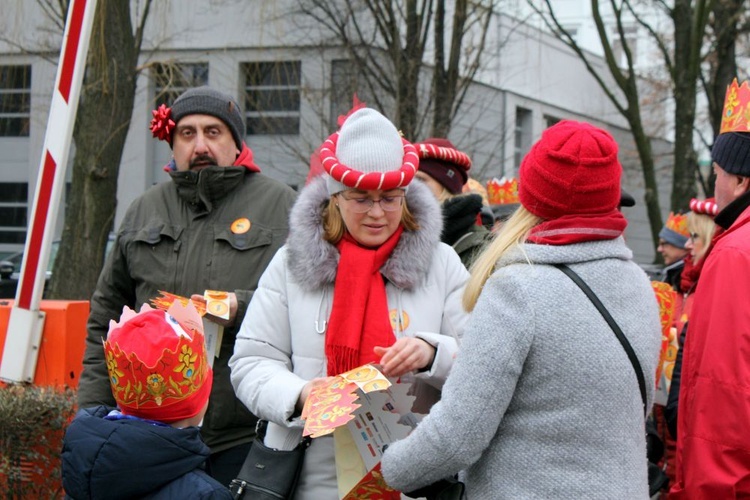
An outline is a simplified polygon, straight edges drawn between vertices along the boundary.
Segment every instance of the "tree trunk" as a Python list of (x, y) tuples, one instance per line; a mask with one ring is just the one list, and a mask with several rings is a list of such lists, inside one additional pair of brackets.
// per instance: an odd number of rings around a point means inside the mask
[(97, 5), (89, 53), (88, 64), (73, 136), (76, 147), (73, 165), (72, 181), (59, 253), (56, 258), (49, 297), (60, 299), (90, 299), (103, 264), (106, 241), (112, 228), (116, 206), (118, 171), (133, 109), (136, 83), (136, 67), (139, 48), (132, 30), (129, 2), (117, 0), (100, 0)]
[(438, 2), (435, 17), (435, 54), (433, 84), (433, 120), (431, 132), (431, 137), (447, 137), (451, 127), (454, 107), (456, 103), (457, 90), (460, 73), (461, 48), (466, 26), (468, 2), (464, 0), (456, 0), (450, 43), (450, 53), (446, 67), (444, 51), (444, 31), (445, 13), (444, 0)]
[[(715, 5), (712, 20), (715, 39), (715, 50), (711, 58), (712, 62), (707, 87), (707, 94), (709, 106), (709, 114), (714, 138), (719, 134), (721, 119), (721, 115), (727, 87), (737, 75), (736, 50), (736, 43), (739, 35), (738, 26), (743, 10), (744, 0), (718, 0)], [(715, 176), (712, 169), (710, 169), (705, 188), (706, 197), (714, 196)]]
[[(697, 14), (692, 5), (692, 0), (677, 0), (672, 12), (675, 31), (674, 66), (674, 75), (673, 79), (675, 106), (675, 139), (673, 177), (673, 183), (671, 199), (671, 211), (687, 211), (690, 199), (695, 197), (697, 159), (693, 145), (693, 137), (695, 117), (695, 109), (701, 41), (703, 40), (704, 29), (694, 25)], [(701, 4), (702, 0), (696, 3)]]

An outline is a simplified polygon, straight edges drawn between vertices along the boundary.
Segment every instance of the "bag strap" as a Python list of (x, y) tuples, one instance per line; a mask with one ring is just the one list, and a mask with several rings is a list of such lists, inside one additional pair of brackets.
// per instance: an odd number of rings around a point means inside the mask
[(638, 381), (645, 417), (647, 414), (647, 401), (645, 380), (641, 366), (635, 353), (627, 339), (620, 328), (598, 297), (580, 277), (580, 276), (566, 265), (561, 263), (553, 265), (567, 275), (586, 295), (598, 310), (611, 328), (625, 351), (634, 369)]

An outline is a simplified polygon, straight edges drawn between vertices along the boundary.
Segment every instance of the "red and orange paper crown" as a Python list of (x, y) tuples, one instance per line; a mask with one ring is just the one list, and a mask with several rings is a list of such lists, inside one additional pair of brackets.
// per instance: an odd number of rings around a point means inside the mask
[(750, 87), (746, 81), (739, 85), (736, 77), (728, 87), (725, 98), (720, 129), (720, 134), (727, 132), (750, 132)]
[(145, 304), (138, 313), (125, 306), (119, 322), (111, 320), (107, 339), (103, 341), (107, 367), (114, 397), (123, 414), (169, 423), (193, 417), (202, 410), (209, 396), (212, 384), (212, 371), (208, 363), (201, 319), (194, 307), (190, 304), (186, 307), (176, 301), (170, 311), (184, 319), (178, 322), (170, 313), (154, 309)]
[(683, 236), (688, 237), (690, 236), (687, 223), (687, 214), (676, 213), (670, 212), (669, 216), (666, 222), (665, 227)]
[(507, 179), (503, 177), (501, 180), (494, 178), (487, 182), (487, 188), (489, 205), (515, 204), (519, 203), (518, 186), (517, 180), (513, 178)]

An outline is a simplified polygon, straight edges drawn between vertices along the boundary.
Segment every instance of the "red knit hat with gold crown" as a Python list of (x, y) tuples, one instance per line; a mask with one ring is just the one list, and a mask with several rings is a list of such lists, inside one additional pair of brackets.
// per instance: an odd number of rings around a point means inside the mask
[[(179, 322), (167, 312), (154, 309), (144, 304), (139, 313), (125, 307), (119, 322), (111, 321), (108, 336), (104, 343), (105, 356), (113, 394), (120, 410), (123, 414), (166, 423), (170, 423), (193, 417), (202, 410), (208, 399), (212, 385), (212, 370), (208, 362), (200, 318), (195, 311), (196, 320)], [(183, 308), (177, 304), (172, 307)]]

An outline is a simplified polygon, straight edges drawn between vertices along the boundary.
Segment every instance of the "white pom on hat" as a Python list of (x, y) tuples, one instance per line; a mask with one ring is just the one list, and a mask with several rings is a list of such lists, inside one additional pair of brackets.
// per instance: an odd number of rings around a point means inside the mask
[[(418, 167), (418, 157), (414, 148), (408, 141), (403, 140), (395, 126), (384, 116), (372, 108), (362, 108), (351, 114), (342, 125), (340, 131), (327, 140), (321, 149), (321, 159), (326, 172), (328, 193), (332, 195), (349, 188), (372, 189), (392, 189), (396, 187), (406, 187), (413, 177)], [(376, 176), (366, 176), (373, 173), (378, 174), (392, 174), (377, 176), (379, 180), (374, 186), (371, 182), (361, 182), (367, 177), (368, 181)]]

